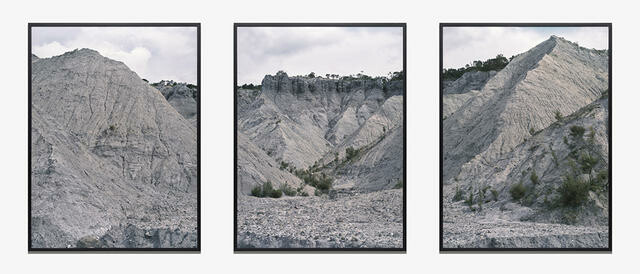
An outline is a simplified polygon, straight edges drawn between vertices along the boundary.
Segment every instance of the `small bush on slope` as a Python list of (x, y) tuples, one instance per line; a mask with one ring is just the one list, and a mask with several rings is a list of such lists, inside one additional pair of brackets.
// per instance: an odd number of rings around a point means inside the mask
[(510, 193), (511, 195), (514, 200), (519, 200), (524, 197), (526, 193), (526, 189), (522, 182), (520, 182), (518, 183), (513, 185), (510, 189)]
[(279, 190), (274, 189), (271, 182), (269, 181), (268, 181), (262, 185), (262, 187), (258, 186), (254, 187), (251, 192), (253, 196), (258, 197), (265, 197), (280, 198), (282, 195), (282, 190), (278, 189)]
[(562, 185), (558, 189), (559, 197), (559, 201), (561, 205), (571, 207), (576, 207), (580, 205), (586, 201), (588, 197), (589, 188), (589, 184), (583, 181), (577, 177), (572, 175), (567, 175), (563, 181)]

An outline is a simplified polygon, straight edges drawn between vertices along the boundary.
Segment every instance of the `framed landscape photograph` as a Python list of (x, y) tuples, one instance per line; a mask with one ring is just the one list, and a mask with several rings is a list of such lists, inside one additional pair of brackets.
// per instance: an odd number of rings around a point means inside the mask
[(143, 23), (30, 23), (28, 27), (28, 52), (29, 200), (28, 251), (200, 251), (200, 23)]
[(234, 25), (234, 163), (234, 217), (234, 251), (406, 251), (406, 23), (375, 24), (239, 23)]
[(441, 23), (440, 31), (440, 251), (612, 251), (612, 192), (611, 169), (612, 165), (611, 70), (611, 23), (514, 24), (510, 23)]

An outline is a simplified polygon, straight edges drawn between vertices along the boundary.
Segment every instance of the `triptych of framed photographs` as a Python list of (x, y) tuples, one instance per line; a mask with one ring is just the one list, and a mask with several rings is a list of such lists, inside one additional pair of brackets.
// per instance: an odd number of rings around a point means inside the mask
[[(407, 176), (407, 91), (409, 75), (406, 62), (415, 62), (407, 54), (407, 23), (236, 23), (234, 31), (234, 85), (234, 136), (233, 175), (233, 207), (234, 219), (233, 251), (407, 251), (407, 194), (413, 184), (440, 184), (440, 221), (440, 251), (611, 251), (612, 231), (611, 23), (440, 23), (440, 86), (421, 87), (439, 100), (440, 142), (429, 153), (440, 152), (440, 182), (428, 182)], [(202, 109), (208, 106), (201, 98), (211, 92), (201, 78), (201, 27), (199, 23), (32, 23), (28, 25), (29, 197), (28, 251), (200, 251), (202, 230), (201, 194), (202, 180), (201, 145)]]

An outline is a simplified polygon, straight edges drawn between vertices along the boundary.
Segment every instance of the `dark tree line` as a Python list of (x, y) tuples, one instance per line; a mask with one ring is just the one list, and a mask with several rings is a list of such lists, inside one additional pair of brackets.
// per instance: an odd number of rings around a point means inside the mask
[(465, 65), (465, 67), (460, 68), (456, 69), (452, 68), (448, 69), (443, 69), (443, 76), (444, 80), (455, 80), (461, 77), (464, 73), (472, 71), (498, 71), (504, 68), (514, 57), (514, 56), (508, 59), (501, 54), (499, 54), (494, 58), (485, 60), (485, 61), (478, 60), (474, 61), (470, 64)]
[(244, 89), (252, 89), (250, 90), (259, 89), (257, 90), (261, 89), (261, 85), (245, 84), (242, 85), (238, 87)]

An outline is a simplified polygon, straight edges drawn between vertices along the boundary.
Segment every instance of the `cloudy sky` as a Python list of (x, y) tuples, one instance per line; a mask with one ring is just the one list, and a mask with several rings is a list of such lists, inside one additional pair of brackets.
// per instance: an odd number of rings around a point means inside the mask
[(45, 58), (58, 55), (79, 48), (88, 48), (96, 50), (106, 57), (123, 62), (141, 77), (147, 79), (151, 82), (155, 82), (165, 79), (181, 82), (196, 83), (197, 79), (197, 29), (193, 27), (33, 27), (32, 32), (32, 53), (41, 58)]
[(608, 28), (604, 27), (444, 27), (443, 32), (443, 68), (458, 68), (470, 63), (475, 60), (484, 60), (492, 58), (501, 53), (507, 58), (526, 51), (547, 39), (552, 35), (563, 37), (569, 41), (576, 42), (581, 46), (588, 48), (608, 49)]
[(306, 75), (313, 71), (317, 75), (334, 74), (345, 75), (356, 74), (362, 71), (366, 74), (372, 76), (385, 76), (390, 72), (402, 70), (403, 43), (402, 34), (402, 28), (398, 27), (239, 27), (237, 33), (238, 85), (249, 83), (260, 84), (264, 76), (268, 74), (272, 75), (282, 69), (290, 75)]

